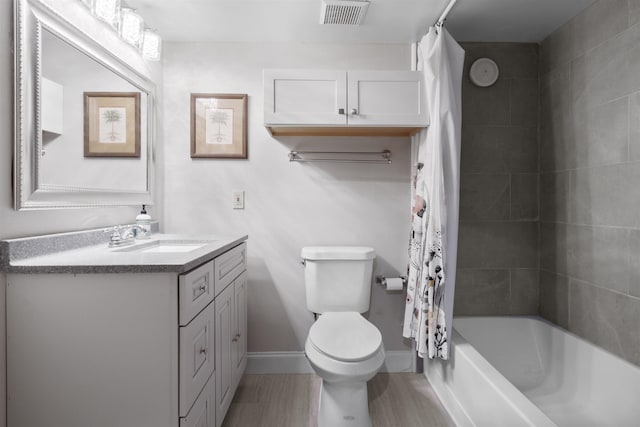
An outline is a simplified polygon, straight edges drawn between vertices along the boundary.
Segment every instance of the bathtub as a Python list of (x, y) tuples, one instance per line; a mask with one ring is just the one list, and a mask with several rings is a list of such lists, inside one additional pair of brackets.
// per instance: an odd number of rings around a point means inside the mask
[(525, 317), (455, 317), (450, 361), (433, 360), (425, 361), (425, 374), (451, 416), (459, 427), (470, 426), (537, 426), (608, 426), (621, 427), (640, 426), (640, 368), (625, 361), (541, 319)]

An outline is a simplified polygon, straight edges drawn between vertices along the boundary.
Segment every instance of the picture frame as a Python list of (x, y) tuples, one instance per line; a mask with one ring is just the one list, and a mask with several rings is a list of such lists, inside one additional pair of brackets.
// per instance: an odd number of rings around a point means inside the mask
[(191, 108), (191, 158), (215, 158), (248, 159), (247, 134), (247, 94), (220, 94), (192, 93), (190, 102)]
[(140, 92), (84, 92), (84, 157), (140, 157)]

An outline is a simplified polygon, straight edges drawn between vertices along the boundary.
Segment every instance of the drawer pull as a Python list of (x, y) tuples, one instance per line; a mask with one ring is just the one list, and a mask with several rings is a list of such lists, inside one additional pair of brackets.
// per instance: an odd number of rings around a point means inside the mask
[(207, 349), (203, 347), (203, 349), (202, 347), (199, 351), (200, 354), (205, 354), (207, 353)]

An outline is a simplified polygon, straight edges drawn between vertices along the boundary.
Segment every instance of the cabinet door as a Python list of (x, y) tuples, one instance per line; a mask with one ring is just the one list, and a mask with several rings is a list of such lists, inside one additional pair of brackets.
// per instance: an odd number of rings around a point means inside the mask
[(384, 126), (428, 126), (428, 114), (426, 108), (424, 89), (422, 85), (422, 73), (418, 71), (349, 71), (348, 76), (348, 124), (356, 126)]
[(233, 395), (233, 369), (232, 348), (231, 344), (234, 334), (233, 324), (234, 296), (234, 287), (230, 285), (216, 297), (215, 302), (216, 321), (215, 322), (215, 334), (216, 374), (216, 426), (220, 427), (231, 402)]
[(276, 70), (264, 70), (264, 125), (294, 125), (298, 124), (311, 125), (346, 125), (347, 121), (345, 113), (346, 103), (346, 72), (330, 70)]
[(232, 340), (232, 351), (234, 375), (233, 382), (234, 385), (233, 389), (236, 389), (246, 366), (247, 348), (247, 273), (245, 272), (235, 280), (234, 285), (235, 294), (234, 301), (235, 306), (234, 315), (234, 323), (235, 334)]

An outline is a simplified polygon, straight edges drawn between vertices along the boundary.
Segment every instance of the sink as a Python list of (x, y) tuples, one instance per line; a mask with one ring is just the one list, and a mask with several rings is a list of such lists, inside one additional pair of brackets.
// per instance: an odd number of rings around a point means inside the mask
[(125, 252), (148, 253), (187, 253), (201, 248), (213, 242), (213, 240), (202, 241), (194, 240), (154, 240), (146, 242), (137, 243), (133, 245), (121, 248), (114, 251), (115, 252)]
[(198, 249), (206, 245), (208, 243), (158, 243), (158, 244), (142, 249), (141, 252), (146, 253), (183, 253), (190, 252), (194, 250)]

